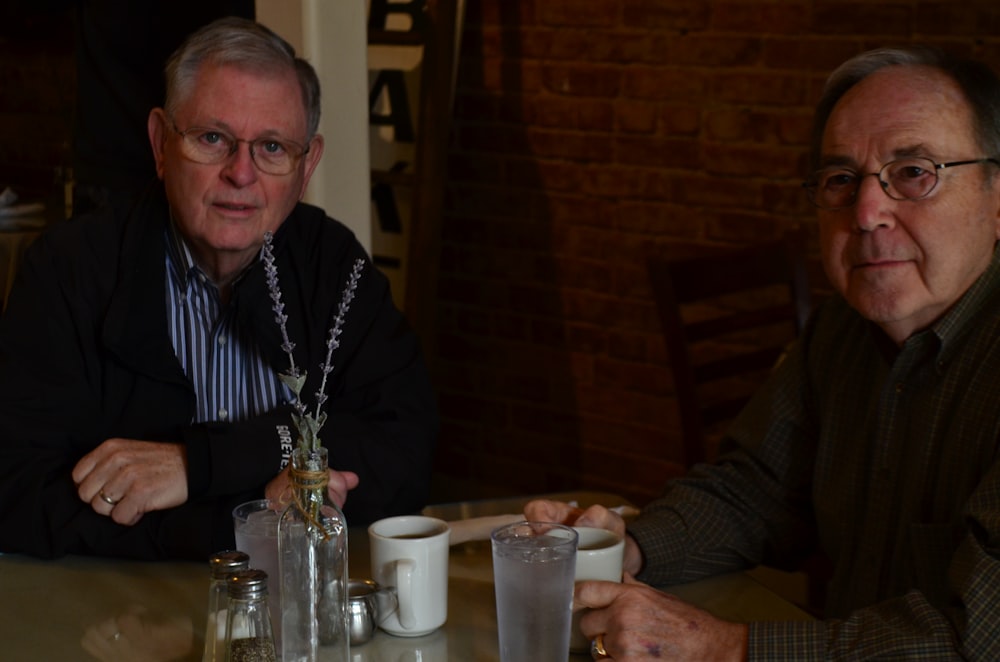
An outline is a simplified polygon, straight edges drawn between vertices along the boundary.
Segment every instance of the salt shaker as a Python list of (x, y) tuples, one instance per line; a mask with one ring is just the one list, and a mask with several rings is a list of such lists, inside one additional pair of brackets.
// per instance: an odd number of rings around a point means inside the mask
[(249, 557), (245, 552), (228, 550), (212, 555), (209, 560), (210, 574), (207, 620), (205, 631), (205, 644), (202, 662), (225, 662), (225, 650), (221, 644), (224, 636), (228, 599), (227, 578), (232, 572), (249, 569)]
[(229, 602), (226, 625), (225, 646), (227, 662), (276, 662), (276, 655), (268, 603), (267, 573), (261, 570), (250, 569), (232, 573), (227, 580)]

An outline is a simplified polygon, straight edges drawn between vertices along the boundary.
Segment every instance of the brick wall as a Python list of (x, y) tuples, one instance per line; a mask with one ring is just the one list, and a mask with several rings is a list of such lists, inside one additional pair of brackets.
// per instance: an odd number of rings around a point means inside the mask
[(437, 497), (586, 488), (612, 490), (641, 504), (657, 494), (666, 478), (680, 471), (679, 432), (665, 349), (644, 266), (650, 252), (685, 252), (689, 246), (735, 245), (775, 236), (790, 225), (816, 223), (799, 185), (806, 172), (806, 149), (813, 105), (827, 73), (847, 57), (872, 47), (923, 40), (1000, 63), (1000, 3), (896, 0), (865, 2), (777, 0), (469, 0), (458, 72), (455, 114), (451, 137), (434, 366), (443, 416)]

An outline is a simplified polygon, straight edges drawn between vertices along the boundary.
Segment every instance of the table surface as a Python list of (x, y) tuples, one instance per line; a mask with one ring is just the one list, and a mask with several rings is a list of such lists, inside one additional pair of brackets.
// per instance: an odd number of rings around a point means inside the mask
[[(209, 581), (207, 564), (188, 562), (134, 562), (74, 556), (48, 562), (18, 555), (0, 555), (0, 660), (113, 660), (118, 661), (201, 660)], [(402, 639), (379, 631), (370, 642), (352, 649), (352, 662), (454, 661), (469, 662), (495, 662), (498, 658), (491, 555), (488, 541), (471, 541), (452, 547), (449, 562), (449, 608), (446, 626), (428, 636)], [(810, 619), (808, 615), (740, 572), (671, 588), (671, 592), (724, 618), (740, 621)], [(448, 520), (519, 512), (529, 497), (429, 506), (424, 513)], [(350, 531), (350, 576), (369, 577), (369, 545), (365, 529)], [(565, 500), (577, 500), (582, 507), (596, 503), (611, 506), (623, 503), (616, 495), (597, 492), (576, 492), (550, 496)], [(571, 662), (589, 660), (589, 655), (566, 656)]]

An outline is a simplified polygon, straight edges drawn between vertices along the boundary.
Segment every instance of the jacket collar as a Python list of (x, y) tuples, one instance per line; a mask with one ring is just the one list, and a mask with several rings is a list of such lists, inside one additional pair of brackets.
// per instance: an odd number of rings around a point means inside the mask
[[(189, 384), (177, 359), (167, 332), (168, 323), (165, 299), (166, 276), (165, 251), (170, 219), (169, 210), (162, 184), (158, 184), (140, 198), (129, 214), (125, 224), (119, 261), (119, 278), (110, 303), (103, 330), (103, 338), (106, 347), (134, 370), (160, 380)], [(271, 365), (283, 370), (288, 362), (281, 349), (281, 338), (271, 305), (262, 264), (258, 260), (244, 274), (233, 298), (240, 324), (253, 329), (261, 351)], [(292, 273), (286, 248), (286, 227), (290, 216), (275, 235), (275, 253), (282, 273)], [(299, 332), (296, 321), (289, 320), (289, 332)], [(286, 298), (295, 292), (290, 289), (285, 293)]]
[(165, 234), (169, 221), (169, 212), (162, 186), (158, 185), (149, 189), (129, 211), (124, 225), (118, 268), (118, 280), (110, 301), (103, 329), (104, 345), (122, 361), (136, 371), (161, 380), (187, 383), (186, 378), (172, 348), (167, 331), (167, 318), (165, 302)]

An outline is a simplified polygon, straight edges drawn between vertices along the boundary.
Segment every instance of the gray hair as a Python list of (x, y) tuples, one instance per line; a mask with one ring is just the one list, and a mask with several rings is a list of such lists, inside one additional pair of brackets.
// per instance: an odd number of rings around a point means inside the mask
[(1000, 79), (986, 64), (977, 61), (961, 59), (934, 48), (922, 46), (904, 48), (882, 48), (863, 53), (848, 60), (836, 69), (828, 78), (815, 112), (811, 148), (811, 163), (813, 171), (819, 167), (823, 134), (834, 107), (845, 93), (868, 76), (882, 69), (893, 66), (925, 66), (938, 69), (955, 81), (972, 110), (974, 135), (987, 157), (1000, 157)]
[(166, 63), (166, 89), (165, 110), (172, 116), (180, 104), (189, 96), (200, 68), (203, 64), (232, 65), (257, 71), (270, 73), (294, 70), (300, 86), (307, 124), (307, 140), (312, 138), (318, 129), (320, 116), (320, 85), (315, 71), (309, 63), (296, 55), (291, 45), (265, 26), (248, 19), (237, 17), (225, 17), (208, 24), (194, 33), (175, 51)]

